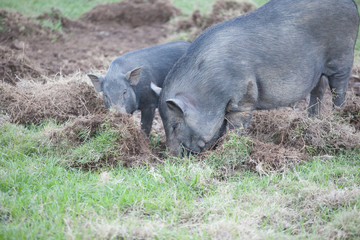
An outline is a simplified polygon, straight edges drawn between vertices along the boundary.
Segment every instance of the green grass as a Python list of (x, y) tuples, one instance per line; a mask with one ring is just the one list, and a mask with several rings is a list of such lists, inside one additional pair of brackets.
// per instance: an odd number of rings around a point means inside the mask
[[(60, 10), (66, 17), (75, 19), (80, 17), (84, 13), (88, 11), (95, 6), (99, 4), (106, 3), (115, 2), (119, 2), (122, 0), (75, 0), (77, 1), (69, 0), (51, 0), (47, 1), (41, 0), (2, 0), (0, 3), (0, 9), (15, 10), (20, 12), (26, 15), (35, 17), (45, 12), (50, 12), (52, 8), (56, 8)], [(211, 11), (211, 7), (215, 0), (197, 0), (193, 1), (183, 0), (172, 0), (171, 2), (177, 7), (181, 9), (186, 14), (191, 14), (195, 9), (199, 9), (203, 12), (207, 12)], [(252, 2), (258, 6), (264, 4), (268, 0), (252, 0)]]
[[(360, 231), (358, 227), (360, 216), (360, 153), (355, 151), (340, 155), (328, 161), (315, 159), (288, 172), (271, 174), (267, 176), (244, 170), (223, 180), (214, 177), (219, 166), (213, 162), (214, 157), (200, 161), (191, 158), (177, 159), (166, 159), (164, 164), (160, 164), (154, 167), (146, 166), (134, 168), (112, 167), (92, 172), (66, 167), (66, 153), (59, 155), (49, 141), (46, 133), (57, 126), (52, 124), (28, 128), (11, 124), (4, 124), (0, 129), (0, 239), (67, 239), (120, 238), (197, 239), (220, 238), (225, 234), (231, 238), (243, 237), (250, 238), (283, 239), (324, 239), (339, 233), (353, 239), (360, 237)], [(228, 145), (235, 146), (243, 143), (241, 139), (231, 138)], [(82, 147), (90, 151), (94, 147), (84, 143)], [(98, 137), (91, 137), (89, 142)], [(99, 135), (107, 135), (105, 131)]]
[[(163, 164), (133, 168), (126, 168), (119, 166), (112, 166), (91, 172), (69, 167), (68, 159), (80, 159), (82, 156), (84, 161), (93, 161), (96, 156), (112, 149), (116, 137), (111, 130), (105, 130), (76, 147), (62, 146), (55, 146), (49, 141), (48, 132), (60, 126), (50, 123), (37, 127), (33, 126), (25, 127), (7, 123), (0, 127), (0, 239), (184, 239), (360, 239), (360, 149), (348, 153), (340, 154), (329, 160), (315, 158), (291, 171), (263, 175), (250, 171), (243, 170), (234, 175), (227, 175), (221, 179), (217, 177), (222, 165), (231, 167), (248, 154), (246, 149), (241, 147), (248, 141), (243, 138), (230, 138), (226, 145), (230, 158), (214, 154), (200, 161), (190, 158), (166, 158)], [(60, 1), (24, 1), (2, 0), (0, 4), (0, 8), (10, 8), (32, 16), (36, 16), (56, 6), (69, 18), (78, 18), (84, 12), (104, 0)], [(211, 10), (211, 1), (200, 0), (196, 1), (174, 0), (174, 4), (190, 14), (195, 7), (199, 7), (205, 12)], [(258, 6), (265, 1), (258, 0)], [(357, 57), (360, 49), (357, 43)]]
[(15, 10), (20, 12), (26, 15), (35, 17), (45, 12), (50, 12), (52, 8), (56, 8), (60, 10), (66, 17), (72, 18), (76, 18), (80, 17), (83, 13), (88, 11), (95, 6), (102, 3), (111, 2), (116, 2), (116, 0), (75, 0), (77, 1), (69, 0), (51, 0), (47, 1), (41, 0), (2, 0), (0, 3), (0, 8), (4, 8), (8, 10)]

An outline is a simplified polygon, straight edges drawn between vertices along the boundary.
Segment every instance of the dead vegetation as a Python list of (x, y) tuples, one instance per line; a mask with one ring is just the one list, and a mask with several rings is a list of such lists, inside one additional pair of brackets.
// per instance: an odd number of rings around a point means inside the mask
[(215, 2), (212, 8), (212, 12), (209, 14), (201, 14), (199, 10), (194, 11), (192, 15), (188, 19), (184, 20), (180, 20), (176, 22), (173, 31), (178, 34), (182, 32), (185, 32), (190, 35), (189, 40), (191, 41), (195, 39), (202, 31), (211, 26), (218, 23), (241, 15), (247, 13), (256, 9), (255, 5), (247, 2), (240, 2), (232, 0), (219, 0)]
[(102, 113), (106, 112), (106, 109), (101, 98), (98, 97), (93, 87), (84, 82), (59, 82), (57, 83), (50, 83), (42, 85), (38, 84), (32, 84), (22, 87), (11, 86), (11, 85), (4, 83), (0, 83), (0, 109), (8, 115), (9, 115), (11, 122), (21, 124), (38, 124), (46, 120), (52, 119), (61, 122), (80, 116), (85, 116), (91, 114)]
[[(153, 154), (150, 148), (149, 140), (143, 131), (136, 126), (130, 115), (115, 113), (109, 114), (97, 114), (79, 117), (61, 127), (51, 131), (49, 135), (50, 140), (60, 151), (65, 148), (67, 153), (72, 153), (67, 156), (66, 162), (66, 166), (80, 168), (86, 170), (94, 170), (119, 165), (130, 167), (152, 164), (160, 160)], [(107, 142), (103, 144), (102, 139), (106, 139)], [(91, 153), (88, 156), (83, 151)]]
[(347, 122), (355, 128), (358, 133), (360, 130), (360, 96), (353, 96), (349, 98), (348, 99), (344, 107), (338, 110), (342, 118), (344, 118), (346, 122)]
[[(282, 145), (286, 147), (292, 147), (298, 149), (302, 152), (312, 155), (335, 153), (344, 150), (350, 150), (360, 146), (360, 136), (356, 129), (334, 113), (328, 114), (330, 115), (324, 114), (315, 118), (308, 118), (307, 113), (290, 109), (278, 109), (280, 110), (264, 111), (258, 111), (254, 114), (251, 125), (249, 128), (249, 134), (256, 139), (266, 142), (273, 142), (278, 145)], [(353, 114), (357, 114), (355, 111)]]
[(211, 150), (201, 154), (198, 159), (205, 161), (210, 164), (215, 164), (218, 169), (216, 174), (220, 177), (227, 177), (232, 175), (242, 169), (250, 169), (258, 172), (262, 174), (267, 174), (271, 172), (284, 171), (290, 169), (294, 166), (302, 163), (314, 156), (327, 156), (331, 158), (332, 155), (356, 149), (360, 146), (360, 134), (357, 126), (358, 121), (356, 116), (360, 114), (358, 106), (360, 102), (358, 97), (353, 96), (349, 98), (344, 107), (333, 111), (328, 111), (317, 117), (309, 118), (306, 110), (302, 111), (286, 108), (267, 111), (254, 111), (252, 121), (245, 138), (232, 133), (227, 134), (218, 141)]

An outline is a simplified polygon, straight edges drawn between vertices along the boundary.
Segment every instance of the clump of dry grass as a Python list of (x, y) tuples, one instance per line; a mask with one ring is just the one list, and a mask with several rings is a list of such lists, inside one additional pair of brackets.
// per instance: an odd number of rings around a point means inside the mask
[(47, 119), (52, 119), (61, 122), (71, 119), (78, 116), (85, 116), (90, 114), (105, 113), (106, 109), (103, 103), (103, 100), (99, 98), (92, 86), (88, 85), (87, 83), (75, 81), (71, 81), (67, 82), (58, 82), (43, 84), (29, 84), (22, 87), (14, 86), (4, 83), (0, 83), (0, 109), (6, 112), (9, 116), (11, 122), (25, 124), (38, 124)]
[(228, 176), (240, 169), (250, 169), (265, 174), (271, 172), (284, 171), (298, 164), (308, 160), (312, 156), (328, 154), (332, 155), (344, 151), (350, 151), (360, 146), (360, 134), (357, 127), (358, 122), (356, 117), (360, 115), (358, 97), (353, 97), (352, 100), (348, 100), (343, 108), (335, 111), (326, 111), (323, 115), (313, 118), (309, 118), (306, 111), (298, 111), (288, 108), (279, 109), (268, 111), (254, 111), (253, 118), (247, 134), (248, 138), (231, 133), (226, 135), (215, 144), (216, 148), (201, 154), (199, 159), (205, 159), (210, 164), (214, 163), (217, 168), (220, 176)]
[(110, 113), (108, 114), (98, 114), (78, 117), (72, 121), (70, 121), (60, 128), (52, 130), (49, 134), (51, 142), (59, 149), (73, 149), (67, 160), (66, 165), (73, 167), (92, 170), (112, 166), (119, 164), (128, 167), (132, 167), (145, 164), (151, 164), (159, 160), (157, 156), (151, 152), (149, 140), (145, 134), (134, 122), (130, 115), (117, 113)]
[(359, 146), (360, 146), (360, 134), (350, 125), (343, 119), (340, 118), (334, 114), (328, 114), (315, 118), (308, 118), (307, 113), (303, 112), (295, 111), (288, 109), (279, 109), (281, 110), (265, 111), (256, 111), (253, 117), (251, 126), (249, 128), (249, 135), (257, 139), (266, 142), (273, 142), (278, 145), (295, 148), (304, 153), (315, 155), (337, 152), (343, 150), (351, 150)]
[(354, 94), (348, 94), (350, 95), (347, 100), (344, 106), (345, 107), (340, 108), (338, 111), (341, 117), (343, 118), (351, 125), (355, 128), (357, 132), (360, 132), (360, 96), (352, 95)]
[(260, 173), (278, 172), (282, 172), (292, 168), (292, 167), (309, 159), (309, 156), (303, 153), (298, 149), (291, 147), (286, 147), (272, 143), (265, 143), (260, 141), (256, 139), (252, 139), (252, 144), (250, 152), (250, 158), (248, 164), (251, 169), (255, 170)]
[(254, 138), (249, 138), (230, 132), (221, 138), (216, 144), (217, 145), (216, 149), (200, 154), (198, 158), (205, 161), (209, 164), (214, 165), (217, 169), (216, 175), (223, 177), (228, 177), (240, 170), (249, 169), (256, 171), (262, 174), (267, 174), (271, 172), (283, 172), (295, 165), (307, 160), (309, 157), (295, 148), (275, 144), (271, 142), (270, 143), (266, 143)]

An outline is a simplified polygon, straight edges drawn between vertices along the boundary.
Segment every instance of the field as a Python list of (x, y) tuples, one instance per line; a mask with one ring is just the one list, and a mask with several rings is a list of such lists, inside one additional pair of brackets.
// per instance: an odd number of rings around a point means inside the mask
[(165, 1), (155, 0), (143, 1), (83, 0), (79, 1), (1, 0), (0, 8), (0, 239), (360, 239), (360, 40), (356, 44), (354, 65), (345, 105), (340, 109), (332, 109), (330, 90), (324, 96), (322, 115), (315, 118), (307, 118), (307, 99), (302, 100), (294, 107), (255, 112), (248, 134), (243, 137), (230, 132), (218, 142), (218, 146), (199, 155), (178, 158), (170, 156), (165, 147), (165, 138), (160, 117), (156, 115), (150, 139), (140, 130), (138, 111), (132, 116), (107, 111), (100, 96), (95, 91), (85, 73), (104, 74), (113, 58), (129, 51), (177, 39), (192, 40), (204, 29), (213, 24), (250, 11), (264, 4), (266, 0), (237, 1), (173, 0)]

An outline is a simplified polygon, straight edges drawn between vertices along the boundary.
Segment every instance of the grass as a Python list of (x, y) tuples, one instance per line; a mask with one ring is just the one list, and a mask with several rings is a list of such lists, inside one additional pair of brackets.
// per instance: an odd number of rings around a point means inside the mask
[[(52, 123), (46, 123), (41, 126), (23, 126), (7, 123), (0, 126), (0, 239), (179, 239), (360, 239), (360, 149), (338, 155), (326, 161), (316, 157), (291, 171), (261, 175), (255, 172), (244, 170), (220, 180), (216, 175), (222, 165), (232, 166), (234, 160), (214, 155), (197, 162), (192, 158), (166, 158), (163, 163), (156, 166), (142, 166), (135, 168), (125, 168), (121, 166), (112, 166), (91, 172), (68, 166), (68, 156), (83, 156), (85, 161), (89, 161), (97, 154), (88, 154), (92, 152), (102, 153), (105, 148), (111, 149), (114, 139), (112, 132), (105, 130), (97, 135), (89, 137), (86, 142), (75, 148), (65, 148), (59, 151), (59, 146), (52, 145), (48, 138), (48, 132), (58, 126)], [(0, 4), (0, 8), (9, 8), (18, 10), (28, 15), (35, 16), (56, 6), (68, 17), (75, 18), (104, 0), (72, 1), (16, 1), (2, 0)], [(204, 11), (210, 11), (211, 1), (200, 0), (195, 1), (173, 0), (174, 4), (190, 14), (197, 5)], [(240, 148), (248, 140), (231, 138), (226, 148), (236, 161), (246, 154), (246, 149)], [(258, 0), (257, 5), (265, 2)], [(159, 144), (154, 140), (153, 145)], [(359, 48), (357, 44), (357, 57)]]
[[(26, 15), (35, 17), (45, 12), (50, 12), (52, 8), (56, 8), (60, 10), (66, 17), (75, 19), (80, 17), (83, 13), (88, 11), (95, 6), (99, 4), (114, 2), (119, 2), (122, 0), (79, 0), (75, 1), (69, 0), (51, 0), (47, 1), (41, 0), (2, 0), (0, 3), (0, 9), (15, 10), (21, 12)], [(208, 12), (211, 11), (211, 7), (215, 0), (197, 0), (193, 1), (183, 0), (170, 0), (174, 5), (179, 8), (186, 14), (191, 14), (194, 9), (199, 9), (204, 12)], [(259, 6), (268, 1), (266, 0), (252, 0), (253, 3)]]
[[(2, 0), (0, 3), (0, 8), (4, 8), (8, 10), (15, 10), (21, 12), (26, 15), (35, 17), (45, 12), (50, 12), (52, 8), (56, 8), (60, 10), (66, 17), (71, 18), (79, 18), (83, 13), (88, 11), (92, 8), (99, 4), (115, 2), (119, 2), (122, 0), (79, 0), (75, 1), (67, 0), (62, 1), (60, 0), (52, 0), (48, 1), (38, 0)], [(216, 0), (205, 1), (207, 0), (188, 1), (184, 0), (172, 0), (173, 4), (183, 10), (185, 14), (191, 14), (194, 9), (200, 8), (202, 12), (207, 12), (211, 10), (211, 6)]]
[(21, 12), (26, 15), (35, 17), (45, 12), (50, 12), (52, 8), (56, 8), (60, 10), (66, 17), (71, 18), (79, 18), (83, 13), (88, 11), (95, 6), (102, 3), (111, 2), (116, 2), (116, 0), (79, 0), (75, 1), (69, 0), (51, 0), (47, 1), (39, 0), (2, 0), (0, 3), (0, 8), (4, 8), (8, 10), (15, 10)]
[[(56, 148), (49, 143), (46, 132), (58, 126), (52, 124), (36, 127), (25, 127), (7, 123), (0, 127), (0, 239), (81, 239), (106, 238), (217, 239), (227, 236), (231, 239), (240, 237), (274, 239), (320, 239), (344, 236), (351, 240), (360, 237), (358, 226), (360, 217), (360, 153), (355, 151), (344, 154), (327, 161), (316, 159), (285, 173), (274, 173), (267, 176), (244, 170), (223, 180), (214, 177), (219, 166), (214, 163), (214, 155), (207, 160), (197, 161), (191, 158), (177, 159), (165, 159), (165, 163), (152, 167), (125, 168), (120, 166), (105, 168), (92, 172), (66, 167), (66, 155), (57, 154)], [(238, 140), (231, 138), (228, 146), (242, 144), (242, 139)], [(85, 143), (81, 146), (90, 151), (93, 147)], [(107, 135), (105, 131), (99, 135)]]

